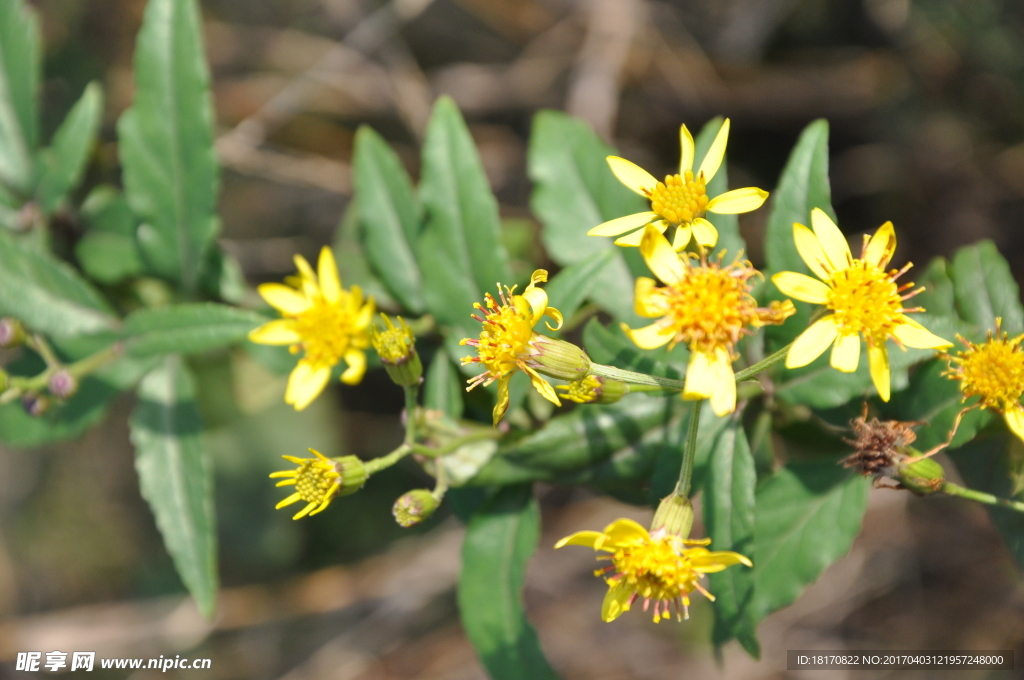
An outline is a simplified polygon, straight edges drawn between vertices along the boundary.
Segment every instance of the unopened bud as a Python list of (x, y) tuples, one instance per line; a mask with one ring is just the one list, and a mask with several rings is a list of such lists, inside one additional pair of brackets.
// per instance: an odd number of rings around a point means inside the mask
[(72, 396), (77, 392), (78, 386), (78, 381), (70, 372), (65, 369), (60, 369), (51, 376), (48, 382), (48, 390), (54, 396), (60, 399), (66, 399)]
[(534, 333), (529, 344), (533, 351), (529, 358), (529, 365), (537, 370), (540, 374), (570, 382), (582, 379), (589, 373), (592, 362), (584, 350), (569, 342)]
[(23, 410), (29, 415), (35, 417), (41, 417), (49, 410), (51, 403), (49, 399), (44, 395), (36, 393), (29, 393), (22, 396), (22, 402)]
[(340, 475), (340, 486), (337, 495), (342, 496), (348, 495), (359, 491), (364, 485), (369, 475), (364, 462), (355, 456), (344, 456), (332, 459), (335, 465), (335, 468)]
[(423, 489), (417, 489), (408, 492), (397, 499), (393, 507), (393, 514), (398, 524), (403, 527), (408, 528), (418, 524), (432, 515), (439, 505), (439, 501), (430, 490)]
[(398, 317), (399, 324), (397, 328), (386, 315), (381, 314), (387, 327), (384, 331), (379, 331), (375, 326), (371, 328), (371, 341), (391, 379), (398, 385), (407, 387), (420, 384), (422, 374), (422, 364), (415, 347), (415, 337), (403, 318)]
[(27, 337), (23, 324), (18, 320), (12, 317), (4, 317), (0, 319), (0, 348), (10, 348), (23, 344)]
[(557, 389), (564, 391), (563, 397), (577, 403), (609, 404), (618, 402), (623, 396), (629, 393), (628, 385), (622, 382), (601, 376), (588, 375), (582, 379), (574, 381), (565, 385), (558, 385)]
[(941, 490), (945, 480), (945, 471), (933, 458), (922, 458), (912, 463), (901, 466), (898, 471), (897, 476), (901, 485), (918, 495), (926, 495), (935, 493)]
[(688, 537), (693, 524), (694, 514), (692, 506), (688, 498), (675, 491), (663, 499), (660, 503), (651, 524), (651, 533), (660, 531), (667, 535), (673, 535), (684, 539)]

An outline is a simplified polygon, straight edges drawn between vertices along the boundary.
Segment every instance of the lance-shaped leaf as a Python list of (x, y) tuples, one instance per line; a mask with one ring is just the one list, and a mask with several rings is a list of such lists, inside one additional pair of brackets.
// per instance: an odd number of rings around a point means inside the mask
[(140, 482), (140, 490), (153, 512), (165, 545), (183, 582), (195, 599), (200, 611), (209, 618), (213, 614), (217, 591), (216, 530), (214, 512), (212, 469), (201, 442), (202, 425), (195, 401), (192, 380), (179, 356), (169, 356), (142, 380), (138, 392), (138, 403), (130, 420), (131, 439), (136, 449), (136, 467)]
[(421, 275), (411, 248), (418, 238), (421, 221), (421, 211), (410, 180), (397, 155), (374, 130), (364, 125), (357, 130), (353, 163), (354, 182), (361, 209), (359, 213), (363, 228), (362, 232), (367, 255), (375, 270), (391, 292), (402, 305), (411, 312), (422, 313), (424, 308)]
[(95, 82), (88, 85), (55, 134), (51, 146), (41, 153), (41, 177), (35, 193), (44, 211), (48, 213), (53, 211), (65, 197), (81, 180), (89, 153), (95, 143), (103, 109), (103, 96), (99, 85)]
[(34, 172), (32, 158), (38, 143), (38, 98), (41, 69), (41, 53), (38, 23), (35, 15), (23, 0), (0, 0), (0, 183), (26, 193), (30, 190)]
[(1019, 287), (1013, 277), (1008, 264), (991, 241), (983, 241), (975, 245), (962, 248), (955, 254), (949, 274), (953, 281), (956, 306), (961, 318), (983, 329), (995, 329), (995, 318), (1002, 318), (1001, 328), (1013, 336), (1024, 332), (1024, 308), (1021, 304)]
[(127, 351), (133, 356), (142, 357), (176, 353), (187, 354), (210, 350), (243, 341), (249, 332), (269, 319), (254, 312), (218, 303), (187, 303), (139, 310), (131, 314), (125, 319), (122, 334)]
[(545, 658), (536, 634), (526, 617), (521, 594), (528, 560), (535, 550), (540, 533), (540, 512), (530, 484), (503, 488), (471, 517), (463, 546), (463, 560), (458, 589), (458, 599), (463, 628), (493, 680), (553, 680), (558, 677)]
[(615, 252), (611, 250), (602, 250), (563, 269), (545, 286), (549, 299), (548, 304), (561, 312), (566, 320), (571, 318), (596, 287), (604, 270), (615, 260)]
[(219, 170), (213, 144), (213, 114), (209, 85), (209, 76), (204, 58), (200, 20), (195, 0), (149, 0), (138, 36), (135, 57), (135, 92), (132, 106), (119, 120), (120, 152), (126, 196), (134, 212), (143, 223), (138, 232), (139, 244), (146, 261), (153, 272), (181, 283), (187, 292), (197, 290), (205, 255), (216, 231), (215, 207), (219, 181)]
[(427, 370), (424, 387), (424, 406), (429, 409), (440, 410), (450, 417), (455, 418), (461, 418), (463, 411), (463, 384), (458, 371), (446, 351), (442, 348), (436, 352)]

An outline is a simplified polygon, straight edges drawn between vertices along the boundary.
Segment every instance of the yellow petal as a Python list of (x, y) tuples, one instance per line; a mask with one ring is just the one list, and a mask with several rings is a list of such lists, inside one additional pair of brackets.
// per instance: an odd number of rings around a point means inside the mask
[(562, 313), (557, 309), (553, 307), (546, 307), (543, 313), (554, 321), (556, 326), (552, 326), (549, 322), (545, 322), (545, 326), (552, 331), (558, 331), (562, 326), (564, 322)]
[(536, 288), (528, 289), (524, 291), (521, 297), (529, 303), (531, 322), (531, 327), (539, 321), (547, 308), (548, 296), (546, 292), (538, 287)]
[(657, 184), (657, 180), (649, 173), (628, 160), (615, 156), (608, 156), (607, 161), (613, 173), (623, 184), (635, 192), (648, 198)]
[(693, 170), (693, 166), (695, 150), (695, 145), (692, 135), (684, 123), (680, 128), (680, 141), (681, 151), (679, 171), (679, 175), (683, 176), (687, 170)]
[(703, 573), (713, 573), (721, 571), (732, 565), (742, 564), (748, 567), (753, 567), (752, 563), (745, 555), (730, 551), (707, 552), (709, 553), (699, 556), (688, 556), (691, 564), (695, 571)]
[(293, 516), (293, 520), (297, 520), (303, 518), (308, 514), (317, 506), (317, 502), (309, 502), (305, 507)]
[(833, 269), (843, 269), (847, 267), (852, 257), (848, 242), (843, 234), (829, 216), (819, 208), (814, 208), (811, 212), (812, 227)]
[(831, 289), (823, 283), (806, 275), (794, 272), (781, 272), (772, 276), (772, 281), (783, 294), (791, 298), (815, 304), (823, 304), (827, 302)]
[(307, 406), (322, 392), (330, 377), (331, 369), (327, 367), (314, 368), (301, 360), (290, 375), (285, 394), (285, 402), (294, 406), (296, 410), (302, 410)]
[[(375, 308), (375, 301), (372, 296), (367, 299), (366, 304), (360, 308), (353, 321), (353, 328), (360, 330), (364, 330), (368, 328), (371, 323)], [(353, 291), (359, 290), (357, 286), (353, 286)]]
[(850, 373), (856, 371), (859, 362), (860, 352), (860, 338), (858, 334), (854, 334), (840, 335), (836, 340), (832, 350), (830, 361), (831, 366), (840, 371)]
[(884, 340), (869, 343), (868, 350), (869, 366), (872, 380), (878, 392), (880, 398), (884, 401), (889, 401), (890, 395), (890, 369), (888, 360), (887, 349)]
[(718, 234), (717, 230), (711, 222), (704, 218), (695, 218), (691, 223), (691, 227), (694, 239), (702, 246), (706, 248), (711, 248), (716, 245), (718, 238)]
[(249, 340), (256, 343), (270, 345), (288, 345), (300, 342), (302, 337), (294, 330), (293, 321), (286, 319), (279, 319), (264, 324), (251, 331), (248, 335)]
[(266, 302), (283, 314), (297, 315), (309, 309), (311, 305), (307, 298), (294, 288), (278, 283), (265, 283), (258, 286), (257, 290)]
[(633, 594), (632, 588), (623, 580), (611, 586), (610, 587), (602, 605), (602, 621), (609, 622), (613, 621), (623, 613), (629, 610), (629, 602)]
[(834, 317), (828, 316), (814, 323), (797, 337), (787, 355), (785, 364), (787, 368), (796, 368), (804, 366), (810, 363), (820, 356), (836, 338), (838, 334)]
[(712, 144), (709, 148), (701, 164), (698, 174), (703, 173), (706, 182), (710, 182), (717, 172), (720, 167), (726, 151), (730, 126), (730, 119), (727, 118), (723, 123)]
[(586, 235), (593, 236), (615, 236), (632, 230), (637, 229), (658, 218), (657, 213), (647, 211), (633, 214), (607, 221), (589, 230)]
[(714, 377), (714, 381), (710, 398), (710, 404), (715, 415), (721, 417), (733, 412), (736, 407), (736, 381), (729, 352), (723, 348), (718, 348), (712, 364), (712, 370)]
[(554, 547), (556, 549), (569, 545), (577, 545), (597, 549), (596, 546), (605, 539), (605, 535), (596, 531), (579, 531), (559, 540)]
[(829, 272), (833, 269), (817, 236), (812, 231), (802, 224), (794, 223), (793, 228), (794, 241), (798, 252), (811, 271), (822, 280), (830, 280)]
[(365, 353), (361, 350), (357, 349), (350, 349), (344, 353), (344, 359), (347, 366), (340, 378), (343, 383), (351, 385), (358, 384), (361, 380), (365, 373), (367, 362)]
[(655, 318), (664, 316), (669, 307), (668, 303), (664, 295), (660, 293), (654, 280), (648, 277), (638, 277), (635, 284), (634, 297), (634, 308), (637, 315), (648, 318)]
[(683, 276), (684, 266), (678, 255), (662, 234), (653, 225), (648, 225), (645, 229), (640, 245), (640, 250), (649, 268), (659, 280), (667, 284), (677, 283)]
[(679, 252), (685, 249), (692, 238), (693, 232), (689, 224), (682, 224), (677, 227), (673, 240), (672, 246), (675, 251)]
[(531, 383), (541, 396), (557, 406), (562, 406), (557, 394), (552, 386), (532, 368), (526, 368), (525, 371), (530, 376)]
[(686, 372), (684, 388), (682, 395), (683, 399), (702, 399), (712, 396), (717, 377), (714, 370), (712, 358), (703, 352), (692, 351)]
[(897, 243), (893, 225), (890, 220), (882, 225), (872, 236), (865, 247), (864, 260), (871, 263), (877, 264), (880, 268), (885, 269), (895, 252)]
[(759, 208), (769, 196), (768, 192), (756, 187), (747, 187), (726, 192), (717, 196), (710, 200), (707, 206), (708, 211), (719, 214), (737, 214), (750, 212)]
[(301, 499), (301, 493), (296, 492), (279, 502), (275, 507), (275, 509), (280, 509), (297, 501)]
[(904, 316), (904, 322), (893, 330), (894, 337), (902, 344), (908, 347), (927, 349), (944, 349), (953, 345), (946, 340), (933, 334), (917, 322)]
[(321, 292), (326, 300), (331, 303), (336, 303), (341, 297), (342, 290), (341, 286), (341, 282), (333, 253), (329, 247), (325, 246), (321, 250), (318, 262), (318, 272)]
[(1011, 431), (1020, 439), (1024, 441), (1024, 409), (1018, 404), (1005, 411), (1004, 415), (1007, 424)]
[(510, 374), (501, 377), (498, 382), (498, 391), (497, 400), (492, 412), (492, 420), (495, 427), (497, 426), (509, 406), (509, 386)]
[(297, 254), (293, 256), (293, 261), (300, 274), (298, 281), (303, 294), (308, 298), (316, 298), (320, 293), (317, 276), (311, 267), (309, 263), (303, 256)]
[(622, 330), (636, 345), (642, 349), (656, 349), (668, 343), (675, 336), (675, 332), (670, 326), (666, 326), (657, 322), (648, 326), (637, 329), (629, 328), (624, 322), (621, 326)]
[(620, 518), (606, 526), (603, 532), (607, 537), (608, 543), (613, 544), (618, 544), (625, 540), (636, 539), (642, 539), (646, 540), (650, 538), (648, 531), (642, 526), (634, 520), (624, 518)]

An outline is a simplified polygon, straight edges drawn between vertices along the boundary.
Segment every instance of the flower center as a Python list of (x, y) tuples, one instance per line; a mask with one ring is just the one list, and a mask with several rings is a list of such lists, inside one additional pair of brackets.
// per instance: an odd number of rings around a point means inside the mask
[(959, 372), (962, 392), (967, 396), (980, 395), (984, 406), (1004, 409), (1013, 404), (1017, 403), (1024, 391), (1024, 354), (1019, 345), (1021, 338), (1009, 340), (1005, 335), (1001, 338), (992, 339), (980, 345), (973, 346), (965, 352), (961, 352), (956, 360), (961, 364)]
[(695, 351), (708, 353), (718, 348), (731, 348), (740, 338), (748, 324), (756, 324), (759, 319), (757, 303), (749, 293), (747, 281), (754, 274), (754, 270), (738, 263), (725, 268), (712, 264), (705, 266), (685, 268), (683, 278), (678, 282), (660, 289), (668, 304), (667, 318), (676, 333), (671, 346), (683, 342)]
[(590, 403), (599, 399), (602, 384), (599, 378), (593, 375), (587, 375), (583, 379), (570, 382), (568, 385), (560, 386), (565, 392), (564, 397), (577, 403)]
[(677, 175), (667, 175), (664, 182), (659, 182), (650, 194), (651, 210), (673, 224), (688, 223), (696, 218), (704, 216), (709, 200), (707, 195), (703, 173), (695, 179), (692, 170), (686, 170), (683, 176)]
[(855, 258), (848, 267), (833, 272), (829, 282), (831, 290), (826, 304), (827, 308), (834, 311), (837, 325), (841, 335), (863, 333), (865, 337), (880, 338), (888, 337), (899, 323), (902, 316), (902, 299), (897, 285), (887, 273), (876, 265)]
[(528, 314), (516, 307), (512, 302), (512, 290), (507, 290), (508, 295), (503, 294), (501, 305), (489, 294), (485, 295), (485, 307), (477, 305), (477, 309), (484, 312), (484, 318), (476, 317), (484, 324), (476, 346), (478, 351), (479, 362), (484, 364), (489, 374), (495, 379), (516, 369), (520, 360), (526, 355), (530, 353), (529, 342), (533, 335), (532, 321)]
[(308, 503), (322, 503), (327, 497), (340, 479), (341, 475), (334, 463), (329, 463), (316, 459), (307, 459), (302, 462), (298, 471), (295, 487), (296, 491), (300, 495), (302, 500)]
[(317, 367), (336, 365), (349, 348), (352, 334), (352, 319), (345, 309), (343, 299), (335, 304), (331, 304), (321, 297), (316, 297), (309, 309), (295, 317), (294, 328), (302, 339), (302, 347), (305, 352), (305, 361)]
[(639, 596), (658, 601), (667, 600), (671, 601), (684, 596), (696, 589), (698, 574), (693, 570), (678, 538), (666, 536), (659, 539), (636, 539), (621, 547), (610, 556), (616, 572), (611, 578), (616, 583), (626, 582)]

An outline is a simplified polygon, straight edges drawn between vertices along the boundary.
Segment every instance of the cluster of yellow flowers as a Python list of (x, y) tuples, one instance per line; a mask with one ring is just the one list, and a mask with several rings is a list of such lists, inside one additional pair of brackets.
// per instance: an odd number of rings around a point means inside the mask
[[(727, 119), (697, 168), (693, 138), (684, 124), (680, 130), (681, 152), (679, 172), (661, 181), (627, 160), (612, 155), (606, 160), (620, 182), (651, 201), (650, 210), (605, 222), (588, 232), (594, 236), (617, 236), (616, 245), (638, 248), (655, 279), (640, 276), (635, 283), (635, 313), (655, 321), (642, 328), (621, 329), (642, 350), (686, 344), (691, 354), (680, 396), (687, 400), (707, 400), (719, 417), (736, 410), (736, 343), (763, 325), (784, 323), (796, 310), (790, 299), (759, 307), (751, 291), (760, 273), (738, 253), (726, 264), (724, 255), (708, 256), (719, 235), (705, 215), (746, 213), (761, 207), (769, 193), (751, 186), (708, 197), (707, 186), (723, 163), (730, 125)], [(904, 303), (924, 289), (896, 282), (912, 265), (888, 269), (897, 246), (894, 228), (889, 221), (864, 240), (859, 258), (854, 258), (844, 234), (819, 206), (810, 213), (811, 226), (793, 224), (794, 245), (813, 276), (787, 271), (772, 274), (771, 281), (784, 296), (820, 306), (812, 322), (785, 351), (786, 368), (807, 366), (831, 347), (830, 366), (847, 374), (857, 370), (864, 341), (873, 385), (882, 401), (890, 400), (889, 339), (901, 347), (942, 350), (953, 346), (907, 315), (925, 310)], [(292, 353), (304, 353), (289, 379), (285, 400), (301, 410), (325, 388), (334, 367), (344, 360), (343, 383), (358, 383), (366, 369), (365, 350), (372, 342), (395, 381), (408, 388), (418, 383), (421, 371), (411, 331), (402, 319), (397, 328), (387, 319), (384, 333), (372, 327), (373, 299), (365, 299), (358, 287), (343, 289), (330, 249), (322, 249), (316, 273), (300, 255), (295, 258), (298, 274), (282, 284), (267, 283), (258, 292), (283, 316), (251, 332), (253, 342), (290, 346)], [(547, 281), (547, 271), (537, 269), (523, 293), (499, 283), (497, 298), (488, 293), (473, 318), (483, 326), (478, 337), (461, 340), (476, 351), (463, 364), (479, 364), (483, 370), (469, 380), (467, 389), (498, 382), (493, 421), (496, 426), (509, 407), (509, 382), (514, 373), (524, 371), (542, 398), (561, 406), (559, 395), (546, 378), (562, 380), (563, 397), (578, 403), (613, 403), (629, 391), (628, 385), (600, 373), (580, 347), (534, 331), (543, 316), (551, 319), (547, 330), (558, 331), (564, 320), (539, 284)], [(686, 617), (692, 591), (712, 597), (700, 583), (702, 575), (752, 561), (736, 552), (709, 552), (706, 541), (689, 540), (689, 522), (647, 530), (632, 520), (619, 519), (601, 531), (579, 531), (555, 545), (582, 545), (603, 553), (609, 565), (597, 571), (610, 585), (601, 616), (611, 622), (641, 597), (646, 611), (653, 601), (653, 618)], [(968, 348), (956, 356), (942, 355), (950, 362), (949, 376), (959, 381), (964, 398), (980, 397), (975, 406), (1003, 412), (1010, 429), (1024, 440), (1024, 357), (1023, 336), (1011, 339), (997, 330), (981, 345), (962, 340)], [(287, 458), (299, 468), (271, 475), (285, 478), (279, 485), (296, 485), (296, 492), (277, 507), (301, 500), (307, 503), (295, 518), (323, 511), (333, 498), (359, 489), (377, 461), (362, 465), (351, 457), (330, 461), (314, 451), (314, 459)], [(396, 515), (405, 526), (433, 510), (444, 491), (418, 490), (396, 504)]]

